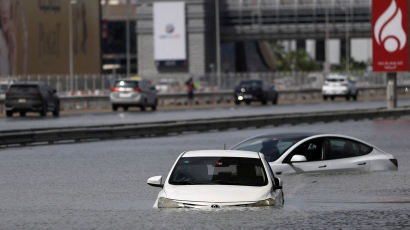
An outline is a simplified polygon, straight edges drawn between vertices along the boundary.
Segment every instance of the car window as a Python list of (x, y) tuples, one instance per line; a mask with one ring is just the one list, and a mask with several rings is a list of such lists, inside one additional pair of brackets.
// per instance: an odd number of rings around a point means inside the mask
[(262, 86), (262, 82), (260, 81), (252, 80), (254, 81), (243, 81), (240, 83), (240, 87), (260, 87)]
[(341, 138), (329, 138), (327, 142), (326, 153), (326, 158), (327, 160), (344, 158), (361, 156), (369, 153), (372, 151), (372, 147), (371, 147), (359, 142), (347, 139)]
[(139, 86), (139, 82), (137, 81), (131, 81), (123, 80), (119, 80), (115, 82), (114, 86), (116, 87), (133, 88), (138, 88)]
[(268, 181), (261, 159), (257, 158), (222, 157), (181, 157), (178, 161), (169, 179), (169, 183), (175, 185), (208, 185), (212, 184), (229, 185), (254, 186), (262, 186), (267, 185)]
[(263, 137), (259, 138), (254, 138), (247, 141), (241, 143), (236, 146), (232, 147), (232, 149), (237, 150), (243, 150), (263, 153), (267, 161), (270, 162), (277, 160), (285, 151), (301, 139), (299, 138), (280, 138), (280, 139), (269, 137)]
[(6, 84), (0, 84), (0, 93), (5, 93), (7, 91), (8, 87), (8, 85)]
[(35, 85), (12, 85), (9, 90), (9, 93), (21, 93), (28, 94), (26, 93), (33, 94), (38, 93), (39, 91), (37, 86)]
[(322, 160), (323, 150), (322, 145), (323, 139), (321, 138), (317, 138), (315, 139), (309, 140), (303, 143), (293, 150), (288, 156), (285, 160), (286, 162), (290, 161), (290, 158), (295, 155), (301, 155), (306, 157), (307, 161), (318, 161)]

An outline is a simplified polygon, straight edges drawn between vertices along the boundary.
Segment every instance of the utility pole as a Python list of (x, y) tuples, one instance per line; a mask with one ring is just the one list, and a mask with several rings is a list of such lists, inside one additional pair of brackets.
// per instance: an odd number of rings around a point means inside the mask
[(329, 1), (324, 1), (326, 2), (325, 9), (325, 58), (324, 69), (324, 73), (325, 77), (329, 74), (330, 70), (329, 57), (330, 59), (329, 48), (329, 14), (328, 9)]
[(127, 9), (126, 26), (126, 74), (129, 79), (130, 75), (130, 0), (127, 0), (126, 3)]
[(221, 60), (220, 41), (220, 28), (219, 17), (220, 13), (219, 6), (219, 0), (215, 0), (215, 20), (216, 46), (216, 67), (217, 83), (217, 87), (220, 88), (222, 84), (221, 73)]

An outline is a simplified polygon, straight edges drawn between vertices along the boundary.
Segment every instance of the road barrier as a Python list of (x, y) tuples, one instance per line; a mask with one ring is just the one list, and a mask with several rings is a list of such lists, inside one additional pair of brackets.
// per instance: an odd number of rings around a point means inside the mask
[[(80, 109), (93, 109), (110, 108), (109, 96), (61, 96), (63, 110)], [(297, 90), (278, 90), (279, 98), (278, 100), (280, 104), (285, 101), (290, 103), (295, 102), (318, 100), (322, 99), (321, 89), (299, 89)], [(229, 103), (233, 101), (233, 90), (224, 90), (226, 91), (206, 92), (199, 92), (195, 94), (195, 104), (210, 104)], [(167, 93), (167, 94), (158, 94), (159, 106), (178, 105), (185, 105), (188, 101), (187, 93)], [(359, 87), (359, 97), (368, 98), (377, 98), (384, 97), (386, 92), (386, 87)], [(410, 95), (408, 92), (408, 86), (399, 86), (397, 91), (399, 95)]]
[(379, 109), (350, 110), (283, 114), (245, 116), (239, 116), (220, 118), (201, 119), (157, 122), (126, 124), (116, 124), (78, 127), (49, 128), (22, 130), (12, 130), (0, 131), (0, 146), (2, 147), (49, 144), (106, 140), (147, 137), (163, 136), (181, 134), (187, 132), (195, 132), (218, 131), (231, 129), (256, 128), (271, 126), (277, 126), (285, 124), (290, 124), (294, 125), (304, 123), (324, 122), (369, 119), (389, 117), (396, 117), (406, 115), (410, 115), (410, 107), (402, 107), (393, 110)]

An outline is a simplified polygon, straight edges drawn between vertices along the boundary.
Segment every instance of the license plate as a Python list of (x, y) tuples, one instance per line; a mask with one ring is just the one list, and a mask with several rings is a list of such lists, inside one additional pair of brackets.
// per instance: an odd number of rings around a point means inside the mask
[(120, 93), (120, 97), (124, 97), (127, 98), (131, 97), (131, 93)]
[(21, 98), (17, 100), (19, 101), (17, 102), (21, 103), (25, 103), (28, 101), (24, 98)]

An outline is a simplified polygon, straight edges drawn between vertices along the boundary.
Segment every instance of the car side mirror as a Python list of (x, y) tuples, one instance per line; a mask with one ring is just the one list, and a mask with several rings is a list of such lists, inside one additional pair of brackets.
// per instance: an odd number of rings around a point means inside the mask
[(155, 187), (161, 187), (161, 188), (163, 187), (162, 180), (162, 176), (156, 176), (148, 178), (147, 183), (149, 185)]
[(275, 191), (277, 189), (282, 189), (283, 187), (282, 180), (279, 178), (275, 177), (274, 180), (274, 187)]
[(301, 155), (295, 155), (291, 158), (290, 163), (302, 162), (306, 162), (307, 160), (305, 156)]

